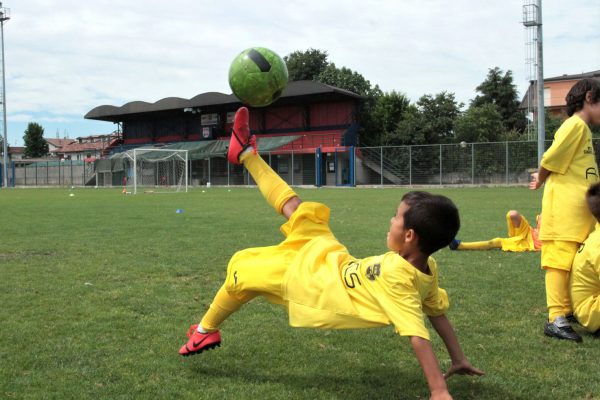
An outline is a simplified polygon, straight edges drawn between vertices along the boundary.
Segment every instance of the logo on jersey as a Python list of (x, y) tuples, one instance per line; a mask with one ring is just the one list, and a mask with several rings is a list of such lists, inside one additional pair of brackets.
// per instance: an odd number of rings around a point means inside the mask
[(598, 175), (595, 168), (593, 167), (591, 167), (586, 170), (586, 179), (588, 179), (588, 176), (593, 176), (597, 178), (598, 176)]
[(367, 267), (366, 272), (365, 274), (368, 279), (373, 281), (378, 277), (380, 276), (380, 268), (381, 268), (379, 263), (375, 264)]

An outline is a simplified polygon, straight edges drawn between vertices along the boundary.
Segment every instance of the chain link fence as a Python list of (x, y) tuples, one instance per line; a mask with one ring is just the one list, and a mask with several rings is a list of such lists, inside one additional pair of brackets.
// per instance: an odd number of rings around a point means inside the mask
[[(537, 168), (537, 142), (533, 141), (515, 142), (473, 143), (375, 147), (340, 147), (330, 152), (309, 152), (303, 150), (263, 152), (260, 156), (291, 186), (334, 186), (437, 185), (441, 186), (462, 185), (516, 185), (529, 183), (531, 171)], [(127, 171), (115, 167), (109, 159), (87, 164), (80, 161), (44, 162), (15, 167), (9, 173), (9, 180), (16, 186), (120, 186)], [(255, 184), (248, 172), (241, 166), (228, 163), (225, 154), (216, 157), (189, 161), (189, 181), (192, 186), (238, 186)], [(593, 144), (597, 160), (600, 154), (600, 139), (593, 139)], [(552, 141), (546, 141), (546, 149), (551, 145)]]

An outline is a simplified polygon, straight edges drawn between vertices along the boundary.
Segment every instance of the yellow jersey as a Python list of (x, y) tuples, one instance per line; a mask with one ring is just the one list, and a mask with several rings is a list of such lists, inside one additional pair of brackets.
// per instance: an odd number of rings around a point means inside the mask
[(557, 131), (551, 146), (542, 157), (541, 166), (551, 172), (545, 183), (542, 205), (542, 214), (544, 218), (544, 222), (541, 227), (539, 236), (542, 241), (549, 240), (571, 241), (581, 243), (588, 236), (594, 225), (595, 221), (588, 208), (585, 201), (585, 193), (590, 185), (598, 180), (598, 169), (592, 144), (592, 134), (586, 123), (578, 116), (574, 115), (566, 120)]
[(589, 236), (581, 246), (574, 258), (571, 273), (571, 296), (575, 313), (580, 323), (591, 331), (594, 332), (600, 329), (600, 319), (598, 316), (596, 301), (600, 293), (600, 224), (596, 224), (595, 230)]
[(429, 333), (424, 323), (424, 315), (437, 316), (445, 313), (449, 305), (448, 297), (445, 291), (438, 287), (438, 275), (436, 262), (430, 257), (428, 261), (430, 274), (424, 274), (395, 252), (359, 259), (350, 256), (346, 248), (331, 235), (314, 238), (304, 246), (288, 269), (284, 281), (284, 298), (287, 304), (290, 326), (341, 329), (376, 327), (393, 324), (397, 333), (402, 336), (418, 336), (429, 340)]

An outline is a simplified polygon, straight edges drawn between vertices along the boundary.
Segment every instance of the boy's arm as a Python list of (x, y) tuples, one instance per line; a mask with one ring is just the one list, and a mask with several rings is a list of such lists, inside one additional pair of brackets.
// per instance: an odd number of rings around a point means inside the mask
[(431, 399), (451, 399), (444, 377), (441, 372), (439, 365), (429, 341), (417, 336), (411, 336), (410, 341), (418, 361), (423, 371), (431, 393)]
[(486, 373), (474, 367), (466, 358), (461, 348), (453, 328), (449, 321), (445, 315), (441, 315), (439, 316), (432, 316), (428, 317), (432, 325), (438, 334), (442, 339), (447, 349), (452, 362), (452, 365), (444, 375), (445, 379), (454, 374), (462, 374), (482, 376)]

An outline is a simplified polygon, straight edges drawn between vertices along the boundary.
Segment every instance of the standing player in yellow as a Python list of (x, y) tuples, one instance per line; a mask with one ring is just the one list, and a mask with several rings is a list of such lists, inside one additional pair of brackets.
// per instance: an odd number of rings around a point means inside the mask
[(590, 332), (600, 337), (600, 182), (591, 186), (586, 194), (586, 198), (589, 209), (596, 219), (596, 225), (595, 229), (588, 237), (581, 246), (574, 259), (571, 274), (571, 296), (573, 304), (574, 314), (580, 324)]
[(598, 169), (592, 144), (592, 136), (589, 124), (600, 124), (600, 82), (592, 79), (585, 79), (578, 82), (571, 88), (566, 97), (568, 119), (563, 123), (556, 133), (551, 147), (544, 153), (537, 173), (532, 174), (531, 189), (538, 189), (545, 183), (542, 207), (543, 222), (540, 233), (542, 242), (541, 265), (545, 272), (546, 299), (549, 316), (544, 328), (544, 333), (548, 336), (581, 342), (581, 338), (571, 327), (568, 319), (573, 313), (569, 292), (569, 275), (573, 259), (580, 245), (592, 230), (594, 223), (594, 219), (585, 203), (585, 194), (589, 186), (598, 180)]
[(538, 237), (540, 223), (541, 217), (537, 215), (537, 225), (534, 229), (529, 223), (525, 217), (515, 210), (511, 210), (506, 213), (506, 218), (508, 230), (508, 238), (495, 238), (485, 241), (467, 242), (455, 239), (450, 243), (449, 248), (452, 250), (484, 250), (500, 248), (504, 251), (516, 252), (531, 251), (539, 251), (541, 248), (541, 242)]
[[(329, 208), (319, 203), (301, 201), (297, 195), (256, 153), (254, 136), (250, 134), (247, 108), (241, 107), (236, 114), (228, 155), (229, 162), (243, 165), (251, 174), (268, 203), (288, 220), (279, 228), (286, 238), (279, 245), (247, 249), (237, 252), (229, 262), (226, 280), (198, 325), (192, 325), (188, 333), (189, 339), (178, 352), (185, 357), (219, 345), (221, 341), (219, 330), (221, 324), (244, 304), (258, 296), (285, 307), (288, 313), (290, 326), (333, 329), (366, 328), (393, 325), (399, 335), (408, 337), (427, 380), (433, 399), (450, 399), (444, 378), (456, 374), (483, 375), (482, 371), (472, 366), (463, 353), (451, 324), (445, 315), (449, 303), (446, 292), (438, 286), (437, 266), (430, 254), (447, 245), (457, 232), (460, 224), (458, 210), (448, 198), (423, 192), (410, 192), (405, 195), (391, 220), (387, 238), (388, 252), (382, 255), (358, 259), (350, 255), (345, 247), (338, 242), (329, 228)], [(444, 376), (429, 341), (429, 334), (423, 320), (425, 314), (446, 345), (452, 364)]]

